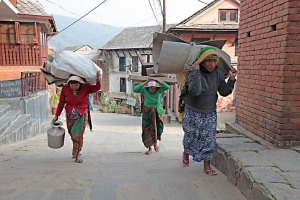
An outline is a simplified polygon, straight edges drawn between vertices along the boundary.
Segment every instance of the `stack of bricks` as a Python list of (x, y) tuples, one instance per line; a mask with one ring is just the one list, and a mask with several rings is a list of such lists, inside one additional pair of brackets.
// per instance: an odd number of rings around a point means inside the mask
[(279, 147), (289, 147), (300, 143), (300, 11), (300, 0), (270, 0), (266, 1), (256, 0), (246, 0), (241, 2), (240, 22), (239, 31), (238, 67), (239, 71), (236, 92), (236, 122), (244, 128)]

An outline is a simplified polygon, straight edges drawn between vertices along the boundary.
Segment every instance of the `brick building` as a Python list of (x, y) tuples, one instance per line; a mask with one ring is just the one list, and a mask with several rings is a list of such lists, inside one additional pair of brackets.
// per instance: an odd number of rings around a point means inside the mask
[(300, 0), (270, 0), (266, 1), (254, 0), (245, 0), (241, 1), (239, 37), (238, 62), (238, 67), (239, 71), (236, 94), (236, 122), (244, 128), (279, 147), (287, 147), (299, 144), (300, 140), (300, 11)]

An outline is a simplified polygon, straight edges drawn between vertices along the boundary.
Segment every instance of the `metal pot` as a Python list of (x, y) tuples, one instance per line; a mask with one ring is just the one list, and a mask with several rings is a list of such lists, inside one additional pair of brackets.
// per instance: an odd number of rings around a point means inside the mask
[(48, 146), (51, 148), (55, 149), (60, 148), (64, 145), (65, 129), (62, 127), (63, 123), (59, 121), (57, 121), (50, 125), (52, 126), (48, 128), (47, 132), (48, 142)]

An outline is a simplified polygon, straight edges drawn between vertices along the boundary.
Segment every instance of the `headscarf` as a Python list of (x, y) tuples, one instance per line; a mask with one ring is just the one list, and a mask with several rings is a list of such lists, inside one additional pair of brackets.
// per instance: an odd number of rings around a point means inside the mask
[(194, 62), (202, 63), (203, 62), (207, 60), (217, 60), (218, 62), (218, 58), (219, 58), (215, 48), (211, 46), (207, 46), (203, 48), (202, 48), (199, 53), (199, 55)]

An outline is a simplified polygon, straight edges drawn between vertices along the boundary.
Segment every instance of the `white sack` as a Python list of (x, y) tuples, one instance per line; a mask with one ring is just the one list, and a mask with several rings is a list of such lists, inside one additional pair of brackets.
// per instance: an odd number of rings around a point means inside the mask
[(51, 64), (51, 74), (56, 77), (62, 79), (66, 79), (67, 81), (71, 74), (72, 75), (76, 75), (86, 79), (86, 82), (91, 84), (94, 85), (96, 84), (96, 75), (99, 70), (101, 75), (102, 75), (102, 69), (98, 66), (91, 60), (83, 56), (78, 54), (71, 51), (61, 51), (60, 53), (56, 54), (52, 63)]

